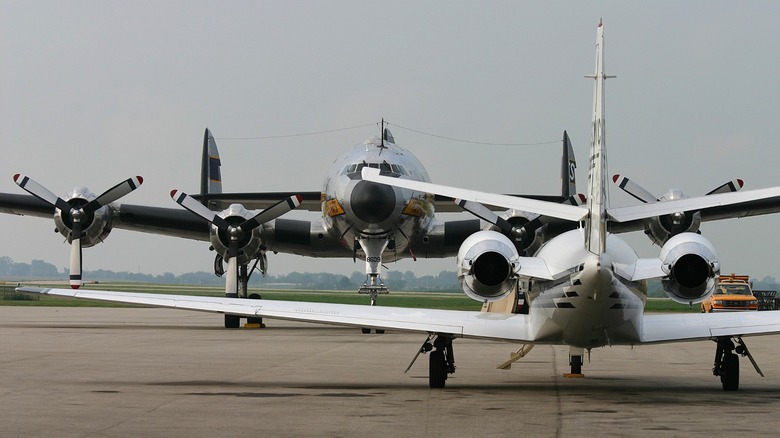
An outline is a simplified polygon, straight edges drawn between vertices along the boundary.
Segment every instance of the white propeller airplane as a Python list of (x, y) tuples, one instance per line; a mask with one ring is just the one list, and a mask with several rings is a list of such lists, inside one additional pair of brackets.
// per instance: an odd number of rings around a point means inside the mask
[[(274, 193), (222, 193), (219, 150), (208, 128), (204, 136), (201, 172), (201, 193), (192, 197), (177, 189), (170, 192), (172, 199), (187, 210), (111, 203), (141, 184), (142, 178), (129, 179), (97, 197), (85, 188), (76, 188), (66, 199), (59, 198), (27, 176), (16, 174), (14, 181), (33, 196), (0, 193), (0, 212), (54, 218), (56, 228), (72, 245), (70, 268), (72, 288), (81, 286), (81, 248), (104, 242), (113, 228), (117, 228), (208, 241), (216, 253), (214, 271), (220, 276), (227, 272), (225, 294), (229, 298), (260, 298), (248, 292), (248, 280), (259, 263), (261, 273), (267, 272), (267, 251), (315, 257), (340, 257), (365, 260), (366, 282), (358, 291), (369, 295), (373, 306), (379, 294), (389, 292), (381, 278), (381, 264), (409, 257), (438, 258), (455, 256), (459, 246), (469, 235), (495, 223), (512, 238), (520, 253), (532, 254), (551, 233), (561, 233), (554, 223), (547, 224), (535, 216), (523, 212), (505, 211), (501, 216), (479, 205), (463, 202), (460, 206), (426, 193), (392, 187), (361, 180), (362, 167), (375, 168), (384, 175), (429, 182), (427, 171), (414, 155), (398, 146), (382, 121), (382, 136), (373, 137), (351, 149), (331, 164), (321, 191)], [(564, 131), (561, 176), (561, 196), (535, 196), (553, 202), (574, 202), (576, 189), (573, 169), (576, 165), (568, 137)], [(490, 220), (490, 224), (474, 219), (441, 221), (434, 217), (434, 212), (461, 212), (465, 209)], [(322, 213), (316, 220), (292, 220), (279, 217), (297, 206)], [(225, 328), (240, 327), (239, 315), (225, 314)], [(248, 318), (249, 323), (263, 323), (261, 318)], [(222, 265), (225, 259), (229, 263), (226, 271)], [(248, 210), (263, 210), (256, 214)]]
[(736, 193), (721, 193), (700, 197), (613, 208), (608, 205), (604, 112), (604, 84), (608, 77), (604, 72), (604, 32), (599, 22), (596, 47), (595, 90), (587, 201), (584, 207), (447, 187), (414, 180), (402, 175), (382, 175), (381, 169), (363, 168), (363, 180), (386, 184), (422, 193), (434, 193), (477, 205), (481, 204), (531, 212), (545, 218), (573, 223), (575, 228), (548, 239), (533, 256), (520, 255), (511, 240), (501, 232), (489, 230), (474, 232), (461, 244), (456, 261), (459, 278), (466, 293), (481, 301), (500, 300), (518, 286), (526, 295), (528, 313), (494, 313), (274, 301), (254, 301), (206, 297), (24, 287), (17, 289), (23, 292), (231, 314), (426, 333), (427, 338), (418, 353), (429, 354), (429, 385), (436, 388), (444, 387), (447, 378), (454, 370), (453, 338), (477, 338), (529, 344), (568, 344), (572, 374), (581, 374), (583, 352), (610, 345), (632, 345), (712, 339), (717, 344), (713, 373), (720, 377), (724, 391), (739, 389), (739, 354), (749, 358), (759, 373), (742, 337), (780, 333), (780, 311), (709, 314), (643, 314), (646, 297), (645, 279), (660, 278), (670, 298), (688, 304), (700, 302), (712, 293), (720, 270), (718, 254), (711, 242), (699, 234), (684, 230), (665, 241), (657, 258), (642, 258), (612, 231), (642, 230), (646, 221), (671, 215), (679, 218), (698, 213), (705, 220), (780, 212), (780, 187)]

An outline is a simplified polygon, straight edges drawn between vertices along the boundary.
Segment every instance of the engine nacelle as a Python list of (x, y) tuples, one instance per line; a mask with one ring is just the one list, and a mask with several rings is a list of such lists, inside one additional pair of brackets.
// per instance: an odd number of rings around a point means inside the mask
[[(86, 215), (81, 219), (82, 229), (81, 244), (83, 248), (90, 247), (102, 242), (108, 236), (112, 229), (112, 213), (109, 206), (103, 206), (93, 213)], [(72, 206), (77, 207), (81, 207), (85, 205), (90, 201), (96, 198), (96, 195), (84, 187), (76, 187), (67, 197), (63, 198)], [(55, 209), (54, 219), (56, 231), (60, 233), (70, 242), (73, 223), (69, 214), (63, 215), (61, 210)]]
[[(259, 253), (262, 246), (260, 226), (249, 232), (239, 236), (239, 254), (237, 259), (238, 265), (246, 264), (251, 260)], [(237, 225), (255, 216), (240, 204), (232, 204), (219, 215), (231, 225)], [(210, 233), (210, 241), (215, 251), (225, 258), (228, 252), (228, 246), (230, 242), (230, 238), (226, 232), (220, 230), (215, 226), (211, 224)]]
[(512, 290), (515, 285), (515, 270), (519, 262), (519, 255), (512, 241), (501, 233), (493, 231), (480, 231), (471, 235), (462, 243), (456, 260), (458, 277), (461, 286), (466, 295), (477, 301), (495, 301), (506, 297)]
[(701, 302), (711, 295), (714, 291), (720, 271), (719, 257), (717, 251), (709, 240), (696, 233), (682, 233), (671, 238), (663, 246), (659, 256), (662, 261), (662, 270), (667, 276), (662, 282), (665, 291), (672, 300), (684, 304), (692, 304)]
[[(653, 243), (663, 246), (669, 239), (679, 234), (686, 232), (698, 233), (701, 222), (701, 216), (699, 212), (679, 212), (672, 214), (650, 218), (645, 220), (644, 227), (645, 234), (650, 238)], [(660, 202), (677, 200), (687, 198), (680, 189), (671, 189), (658, 199)]]
[(653, 243), (663, 246), (668, 240), (676, 235), (687, 232), (692, 233), (697, 233), (701, 223), (701, 216), (698, 211), (693, 213), (678, 213), (662, 216), (658, 216), (646, 219), (644, 225), (644, 232), (650, 238)]

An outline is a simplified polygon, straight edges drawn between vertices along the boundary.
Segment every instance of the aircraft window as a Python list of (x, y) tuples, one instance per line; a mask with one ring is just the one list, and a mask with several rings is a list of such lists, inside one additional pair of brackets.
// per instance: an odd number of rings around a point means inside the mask
[(345, 170), (345, 173), (357, 173), (361, 172), (364, 167), (368, 167), (372, 168), (379, 169), (381, 175), (396, 176), (405, 174), (403, 167), (393, 164), (387, 163), (386, 161), (381, 163), (362, 163), (349, 165)]

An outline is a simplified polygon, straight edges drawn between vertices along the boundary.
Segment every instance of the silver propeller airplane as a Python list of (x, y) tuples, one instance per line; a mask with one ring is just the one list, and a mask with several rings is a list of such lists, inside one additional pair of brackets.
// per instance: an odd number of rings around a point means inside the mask
[(291, 302), (265, 300), (259, 301), (70, 289), (18, 288), (23, 292), (231, 314), (333, 324), (419, 332), (428, 336), (418, 353), (429, 355), (429, 386), (443, 388), (449, 374), (455, 371), (453, 340), (457, 338), (478, 338), (526, 344), (568, 344), (572, 374), (581, 374), (583, 352), (610, 345), (635, 345), (698, 340), (715, 340), (716, 352), (713, 374), (719, 376), (724, 390), (737, 390), (739, 385), (739, 355), (748, 357), (760, 373), (742, 337), (780, 333), (780, 311), (709, 314), (643, 314), (646, 298), (645, 279), (660, 278), (669, 297), (686, 305), (700, 302), (711, 294), (720, 270), (718, 253), (711, 242), (699, 234), (677, 226), (678, 233), (664, 241), (658, 257), (642, 258), (614, 233), (644, 229), (646, 222), (669, 216), (677, 219), (698, 214), (702, 221), (780, 212), (780, 187), (759, 190), (711, 194), (707, 196), (646, 203), (638, 206), (614, 207), (608, 206), (604, 111), (604, 87), (607, 76), (604, 72), (604, 32), (599, 22), (596, 47), (595, 89), (587, 200), (585, 205), (569, 205), (435, 185), (400, 175), (383, 175), (380, 169), (365, 167), (362, 171), (363, 180), (391, 185), (422, 193), (434, 193), (471, 203), (531, 212), (549, 220), (573, 223), (575, 227), (548, 240), (532, 255), (521, 255), (507, 235), (488, 229), (473, 233), (461, 244), (456, 261), (460, 282), (467, 294), (484, 302), (503, 299), (516, 286), (526, 294), (527, 312), (517, 313), (496, 313)]
[[(170, 191), (171, 198), (186, 210), (112, 203), (140, 185), (143, 178), (129, 179), (97, 197), (85, 188), (79, 187), (63, 200), (29, 177), (17, 174), (13, 180), (33, 196), (0, 193), (0, 212), (54, 218), (56, 228), (72, 245), (70, 268), (72, 288), (81, 287), (81, 249), (103, 242), (114, 228), (124, 229), (208, 241), (216, 252), (214, 271), (219, 276), (226, 274), (225, 296), (231, 298), (260, 298), (248, 292), (248, 282), (257, 265), (263, 274), (268, 270), (267, 251), (289, 253), (312, 257), (340, 257), (365, 260), (366, 282), (358, 291), (369, 295), (374, 306), (378, 295), (389, 291), (381, 279), (381, 264), (405, 258), (438, 258), (455, 256), (460, 245), (469, 235), (495, 223), (512, 238), (519, 252), (532, 254), (551, 233), (560, 233), (554, 226), (524, 212), (504, 211), (500, 216), (489, 209), (465, 202), (458, 205), (425, 193), (361, 180), (363, 167), (374, 168), (384, 175), (426, 182), (430, 181), (427, 171), (414, 155), (397, 145), (382, 122), (381, 136), (372, 137), (351, 149), (330, 166), (321, 191), (274, 193), (223, 193), (220, 156), (213, 136), (207, 128), (203, 143), (200, 195), (190, 196), (179, 190)], [(572, 169), (576, 166), (571, 145), (564, 131), (561, 176), (561, 196), (536, 196), (554, 202), (574, 202), (576, 187)], [(474, 219), (441, 221), (434, 217), (434, 210), (441, 212), (471, 211), (479, 217), (490, 217), (490, 223)], [(296, 207), (322, 213), (316, 220), (298, 220), (279, 218)], [(240, 327), (240, 315), (225, 314), (225, 328)], [(261, 318), (248, 318), (249, 323), (262, 323)]]

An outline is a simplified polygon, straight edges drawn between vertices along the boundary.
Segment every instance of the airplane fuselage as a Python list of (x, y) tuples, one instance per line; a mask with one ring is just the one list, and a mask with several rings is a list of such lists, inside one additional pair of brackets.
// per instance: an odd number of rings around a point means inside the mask
[(568, 272), (562, 277), (548, 281), (536, 281), (529, 292), (530, 308), (529, 312), (536, 337), (540, 343), (560, 343), (586, 349), (608, 345), (638, 343), (644, 305), (647, 297), (645, 281), (629, 282), (614, 273), (614, 267), (621, 264), (628, 265), (635, 263), (638, 257), (634, 250), (616, 235), (608, 235), (606, 251), (598, 255), (586, 250), (584, 244), (585, 235), (582, 228), (565, 233), (552, 239), (540, 249), (536, 256), (546, 259), (549, 268), (554, 272)]
[[(379, 168), (383, 174), (400, 178), (430, 182), (429, 174), (415, 156), (386, 139), (383, 143), (379, 137), (374, 137), (357, 146), (336, 160), (331, 167), (322, 188), (322, 211), (326, 226), (331, 235), (359, 258), (380, 256), (387, 261), (408, 257), (409, 242), (430, 226), (434, 213), (431, 195), (362, 180), (361, 169), (366, 166)], [(380, 251), (380, 255), (365, 253)], [(372, 246), (367, 252), (366, 246)]]

